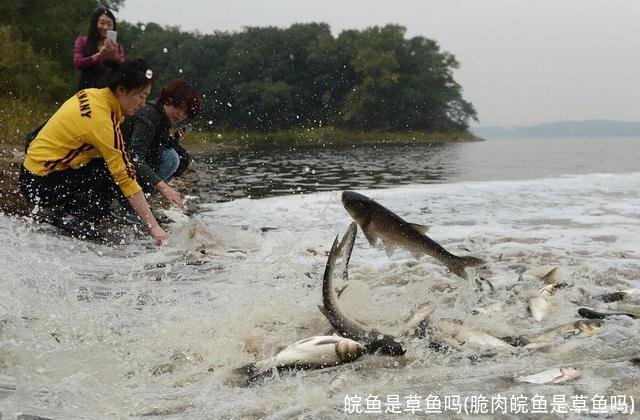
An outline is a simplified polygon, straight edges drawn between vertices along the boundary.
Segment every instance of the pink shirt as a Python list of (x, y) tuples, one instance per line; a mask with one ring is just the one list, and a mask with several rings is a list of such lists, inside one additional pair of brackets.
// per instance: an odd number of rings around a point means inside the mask
[[(87, 36), (80, 36), (75, 40), (74, 51), (74, 64), (76, 68), (81, 71), (89, 69), (96, 64), (90, 56), (84, 56), (83, 51), (87, 42)], [(125, 55), (124, 50), (121, 44), (118, 44), (118, 49), (117, 53), (118, 57), (117, 60), (122, 63), (125, 59)], [(103, 60), (98, 63), (100, 63), (105, 60)]]

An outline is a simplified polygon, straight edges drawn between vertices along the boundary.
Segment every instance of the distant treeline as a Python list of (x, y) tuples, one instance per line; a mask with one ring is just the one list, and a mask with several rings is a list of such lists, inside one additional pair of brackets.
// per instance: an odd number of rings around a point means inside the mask
[[(405, 28), (396, 25), (344, 31), (334, 38), (328, 25), (321, 23), (297, 24), (285, 29), (271, 27), (245, 28), (242, 32), (205, 34), (182, 31), (175, 27), (162, 27), (156, 23), (134, 24), (118, 21), (118, 40), (123, 43), (127, 56), (147, 59), (158, 77), (154, 93), (168, 80), (183, 77), (196, 83), (205, 95), (205, 110), (201, 123), (229, 129), (266, 131), (325, 126), (364, 131), (466, 131), (470, 119), (476, 119), (476, 113), (471, 103), (463, 99), (461, 86), (454, 80), (452, 72), (459, 65), (452, 54), (441, 51), (435, 41), (421, 37), (405, 38)], [(72, 67), (72, 50), (75, 37), (86, 33), (89, 17), (99, 1), (69, 0), (64, 2), (4, 0), (0, 4), (0, 95), (30, 101), (61, 101), (70, 95), (77, 84), (78, 73)], [(116, 10), (123, 0), (108, 2)]]
[(478, 127), (471, 129), (474, 133), (486, 139), (499, 138), (585, 138), (608, 137), (631, 137), (640, 138), (640, 122), (632, 122), (605, 120), (587, 120), (583, 121), (568, 121), (547, 123), (538, 125), (528, 126), (500, 127)]

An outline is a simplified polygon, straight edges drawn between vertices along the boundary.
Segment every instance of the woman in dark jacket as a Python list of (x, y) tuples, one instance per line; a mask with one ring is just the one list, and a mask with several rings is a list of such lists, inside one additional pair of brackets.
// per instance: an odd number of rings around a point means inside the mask
[[(160, 192), (170, 202), (179, 206), (183, 205), (182, 198), (176, 190), (168, 185), (166, 181), (180, 174), (187, 168), (190, 159), (188, 154), (179, 143), (181, 130), (177, 128), (178, 124), (189, 118), (193, 118), (202, 111), (202, 96), (191, 84), (182, 79), (177, 79), (170, 82), (165, 86), (156, 102), (147, 104), (132, 117), (125, 121), (122, 130), (127, 150), (132, 156), (138, 179), (145, 193), (152, 194), (156, 191)], [(171, 135), (171, 129), (177, 129), (177, 134)]]

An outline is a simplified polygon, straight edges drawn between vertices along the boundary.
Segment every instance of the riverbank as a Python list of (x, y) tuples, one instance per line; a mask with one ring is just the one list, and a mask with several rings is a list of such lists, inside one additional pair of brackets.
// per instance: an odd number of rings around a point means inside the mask
[[(483, 140), (469, 132), (449, 133), (432, 133), (413, 131), (397, 133), (389, 132), (363, 132), (343, 130), (330, 127), (284, 130), (272, 133), (244, 132), (228, 130), (209, 131), (191, 130), (184, 139), (185, 147), (193, 153), (200, 155), (211, 155), (221, 150), (234, 149), (266, 144), (282, 146), (293, 145), (297, 147), (325, 145), (389, 144), (463, 142)], [(45, 113), (41, 111), (30, 111), (20, 108), (20, 104), (13, 104), (16, 118), (10, 119), (6, 110), (2, 116), (3, 127), (0, 137), (0, 212), (21, 216), (28, 215), (32, 207), (23, 198), (18, 185), (19, 170), (24, 157), (24, 137), (28, 131), (45, 120)], [(197, 180), (199, 176), (193, 168), (177, 181), (185, 193), (197, 195)]]
[(204, 145), (214, 143), (225, 143), (239, 145), (245, 145), (271, 143), (282, 145), (294, 144), (298, 146), (326, 144), (361, 144), (384, 143), (392, 144), (401, 143), (430, 143), (453, 142), (482, 141), (484, 140), (470, 132), (429, 132), (416, 130), (404, 132), (372, 131), (357, 131), (347, 130), (331, 127), (314, 127), (312, 128), (299, 128), (266, 133), (262, 132), (243, 132), (231, 130), (202, 131), (196, 130), (192, 131), (186, 140), (186, 144)]

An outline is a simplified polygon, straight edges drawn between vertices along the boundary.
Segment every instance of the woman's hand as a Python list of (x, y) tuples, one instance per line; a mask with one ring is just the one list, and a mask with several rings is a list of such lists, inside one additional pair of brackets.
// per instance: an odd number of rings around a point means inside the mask
[(96, 62), (101, 61), (107, 59), (116, 59), (118, 56), (118, 49), (117, 44), (114, 44), (111, 40), (106, 40), (104, 44), (94, 56), (95, 57), (94, 61)]
[(108, 58), (115, 59), (118, 57), (118, 45), (110, 40), (106, 40), (104, 46)]
[(157, 224), (153, 225), (155, 226), (150, 227), (150, 233), (153, 237), (156, 243), (156, 245), (160, 246), (167, 242), (169, 238), (169, 234)]
[(175, 136), (178, 141), (180, 141), (185, 137), (187, 130), (187, 128), (183, 126), (184, 127), (177, 127), (175, 130)]
[(156, 185), (157, 190), (169, 201), (173, 204), (183, 208), (184, 204), (181, 195), (173, 188), (164, 182), (161, 182)]
[(169, 235), (158, 223), (150, 209), (143, 192), (140, 191), (128, 197), (129, 203), (135, 212), (147, 227), (150, 233), (153, 237), (157, 245), (161, 245), (167, 241), (169, 237)]

